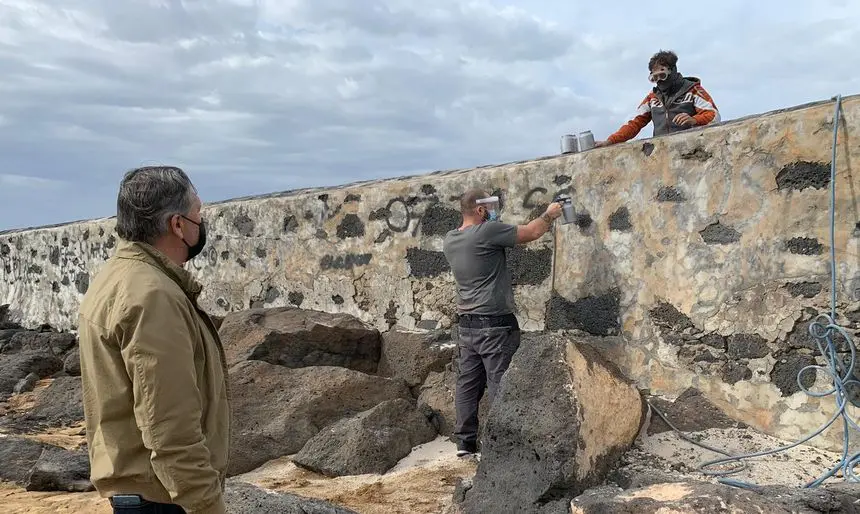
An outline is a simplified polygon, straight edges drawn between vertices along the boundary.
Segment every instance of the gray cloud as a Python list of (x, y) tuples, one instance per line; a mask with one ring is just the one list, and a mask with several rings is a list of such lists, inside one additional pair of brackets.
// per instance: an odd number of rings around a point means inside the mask
[[(859, 41), (857, 5), (832, 0), (825, 9), (793, 1), (779, 12), (733, 0), (680, 16), (650, 18), (634, 0), (616, 2), (612, 13), (603, 5), (572, 5), (548, 0), (474, 1), (441, 0), (425, 4), (404, 0), (210, 0), (204, 1), (0, 0), (0, 102), (0, 229), (114, 214), (116, 185), (126, 168), (158, 162), (185, 166), (207, 200), (410, 173), (519, 160), (557, 152), (560, 134), (589, 128), (602, 138), (622, 124), (648, 90), (645, 70), (648, 57), (661, 46), (679, 51), (682, 71), (701, 77), (727, 118), (860, 90), (860, 80), (848, 58)], [(684, 1), (677, 8), (699, 9)]]

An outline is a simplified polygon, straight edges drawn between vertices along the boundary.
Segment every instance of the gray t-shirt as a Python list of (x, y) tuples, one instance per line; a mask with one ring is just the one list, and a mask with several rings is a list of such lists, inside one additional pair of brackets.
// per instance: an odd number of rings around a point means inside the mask
[(463, 230), (450, 230), (444, 238), (443, 251), (452, 270), (458, 289), (458, 313), (494, 316), (512, 314), (515, 310), (511, 278), (506, 262), (505, 248), (516, 246), (517, 226), (493, 221), (470, 226)]

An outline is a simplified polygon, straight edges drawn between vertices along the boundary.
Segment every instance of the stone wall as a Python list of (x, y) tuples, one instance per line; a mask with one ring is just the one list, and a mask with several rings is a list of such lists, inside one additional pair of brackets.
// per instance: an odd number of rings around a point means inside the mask
[[(556, 233), (510, 253), (520, 320), (525, 330), (576, 329), (604, 337), (603, 348), (642, 388), (670, 396), (694, 385), (730, 414), (766, 432), (791, 439), (817, 427), (832, 411), (832, 400), (811, 400), (798, 390), (795, 373), (815, 360), (805, 325), (815, 312), (827, 309), (829, 294), (829, 173), (834, 103), (824, 102), (679, 134), (532, 161), (241, 199), (205, 206), (210, 244), (190, 265), (205, 287), (201, 302), (215, 316), (251, 307), (293, 305), (311, 309), (352, 314), (384, 331), (395, 324), (410, 328), (450, 327), (456, 291), (441, 249), (444, 232), (458, 226), (457, 197), (469, 186), (481, 185), (503, 197), (503, 220), (522, 223), (540, 214), (556, 192), (571, 192), (579, 215), (576, 224), (556, 225)], [(10, 304), (9, 316), (30, 325), (45, 323), (74, 330), (79, 300), (116, 243), (113, 218), (0, 234), (0, 304)], [(860, 186), (860, 96), (844, 99), (839, 139), (836, 241), (841, 321), (854, 329), (860, 283), (858, 190)], [(829, 433), (818, 444), (838, 441), (838, 434)]]

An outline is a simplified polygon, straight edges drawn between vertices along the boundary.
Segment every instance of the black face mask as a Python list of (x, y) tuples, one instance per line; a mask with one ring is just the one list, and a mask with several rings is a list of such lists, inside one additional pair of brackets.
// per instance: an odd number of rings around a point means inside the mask
[(191, 260), (201, 253), (206, 243), (206, 229), (205, 222), (202, 220), (198, 223), (182, 215), (183, 218), (199, 227), (199, 235), (197, 243), (193, 246), (188, 244), (183, 237), (182, 241), (188, 246), (188, 254), (186, 262)]
[(679, 83), (681, 78), (680, 74), (676, 72), (673, 72), (665, 79), (657, 82), (656, 85), (659, 90), (665, 93), (670, 91), (674, 89)]

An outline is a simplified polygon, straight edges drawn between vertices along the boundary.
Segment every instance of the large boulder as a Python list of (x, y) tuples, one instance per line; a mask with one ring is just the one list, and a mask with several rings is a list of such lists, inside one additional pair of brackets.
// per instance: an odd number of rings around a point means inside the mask
[(81, 367), (79, 349), (75, 348), (67, 354), (64, 360), (64, 369), (65, 373), (71, 376), (81, 376)]
[(398, 398), (410, 398), (410, 392), (403, 381), (375, 376), (340, 367), (287, 368), (260, 361), (246, 361), (238, 364), (230, 370), (230, 376), (233, 412), (233, 427), (229, 475), (233, 475), (249, 471), (272, 459), (296, 453), (324, 427), (338, 420), (369, 409), (386, 400)]
[(37, 331), (24, 330), (14, 332), (5, 343), (3, 347), (3, 353), (8, 353), (18, 351), (43, 352), (47, 352), (60, 357), (64, 356), (69, 350), (76, 346), (77, 342), (77, 338), (74, 334), (70, 333), (47, 331)]
[(247, 483), (231, 480), (227, 482), (225, 493), (225, 501), (228, 512), (232, 514), (254, 514), (267, 513), (290, 514), (358, 514), (353, 511), (319, 499), (306, 498), (289, 493), (266, 490)]
[(417, 410), (411, 401), (396, 399), (381, 403), (375, 407), (350, 418), (341, 420), (324, 429), (309, 440), (292, 461), (298, 465), (330, 477), (373, 473), (381, 475), (396, 465), (399, 460), (407, 456), (414, 447), (434, 439), (437, 433), (426, 417)]
[[(457, 373), (456, 368), (453, 364), (449, 363), (442, 372), (430, 372), (420, 388), (417, 401), (419, 408), (429, 413), (431, 421), (439, 434), (445, 436), (452, 436), (456, 419), (455, 404), (455, 392)], [(487, 417), (489, 403), (485, 392), (479, 405), (479, 423), (484, 423)]]
[(490, 410), (482, 439), (482, 455), (472, 487), (466, 494), (463, 509), (466, 513), (531, 512), (553, 512), (569, 508), (570, 500), (587, 489), (600, 483), (625, 451), (633, 444), (644, 419), (644, 403), (637, 389), (595, 351), (587, 345), (559, 334), (524, 334), (522, 342), (502, 380), (499, 393)]
[[(0, 328), (0, 353), (7, 353), (7, 346), (11, 341), (12, 337), (16, 334), (25, 330), (21, 329), (9, 328), (6, 329)], [(11, 352), (13, 348), (9, 345), (9, 351)]]
[(88, 478), (90, 473), (89, 459), (86, 450), (70, 450), (23, 437), (11, 436), (0, 436), (0, 480), (18, 484), (30, 491), (57, 491), (84, 492), (94, 490)]
[(39, 376), (35, 373), (31, 373), (27, 375), (27, 376), (20, 380), (18, 382), (13, 389), (13, 394), (20, 394), (28, 392), (33, 391), (35, 387), (39, 380)]
[(28, 350), (11, 353), (0, 354), (0, 393), (11, 393), (18, 382), (32, 372), (40, 378), (45, 378), (63, 370), (63, 361), (58, 357), (48, 351), (43, 350), (39, 351)]
[(93, 491), (94, 487), (89, 479), (90, 473), (90, 467), (88, 454), (86, 450), (69, 450), (47, 444), (44, 450), (36, 462), (28, 478), (26, 485), (26, 491), (53, 491), (84, 492)]
[(395, 376), (401, 378), (411, 387), (420, 386), (431, 372), (442, 372), (448, 363), (452, 360), (457, 343), (452, 340), (450, 331), (445, 330), (423, 331), (409, 331), (396, 327), (382, 335), (382, 353), (378, 373), (383, 376)]
[(11, 436), (0, 436), (0, 480), (24, 485), (34, 466), (47, 445), (27, 438)]
[(80, 377), (58, 377), (52, 381), (48, 387), (37, 393), (34, 407), (30, 410), (19, 415), (7, 423), (18, 430), (31, 432), (47, 428), (53, 428), (72, 425), (84, 421), (84, 414), (82, 400), (82, 385)]
[(292, 368), (315, 366), (338, 366), (368, 373), (376, 373), (380, 355), (380, 336), (377, 330), (369, 327), (353, 316), (346, 314), (335, 314), (284, 307), (267, 309), (255, 309), (228, 314), (223, 321), (219, 331), (225, 350), (229, 367), (244, 360), (257, 360)]
[(599, 487), (588, 491), (571, 502), (569, 512), (573, 514), (623, 514), (634, 513), (649, 514), (672, 513), (752, 513), (765, 512), (774, 514), (817, 513), (860, 513), (860, 484), (832, 484), (812, 489), (780, 486), (770, 486), (749, 490), (701, 481), (656, 484), (626, 491), (612, 486)]

